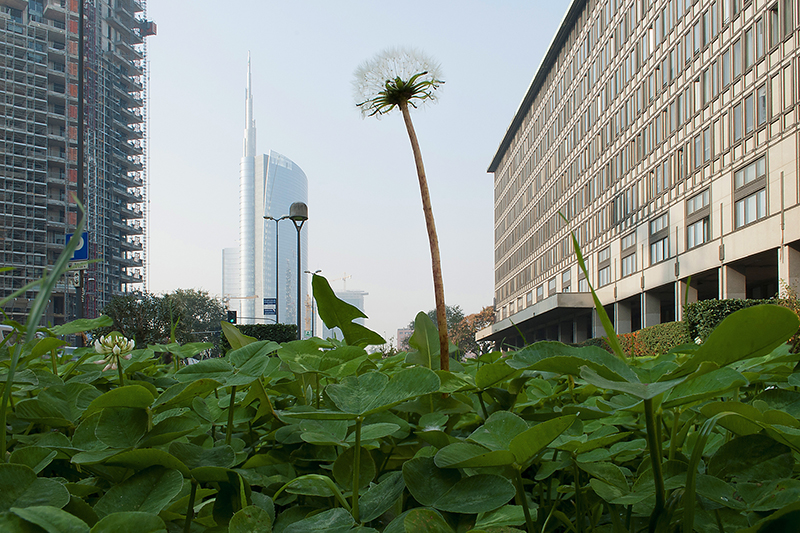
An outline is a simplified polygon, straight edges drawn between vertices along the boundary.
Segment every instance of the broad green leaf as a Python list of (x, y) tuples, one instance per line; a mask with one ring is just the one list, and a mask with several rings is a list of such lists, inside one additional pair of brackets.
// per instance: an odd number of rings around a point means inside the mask
[(108, 327), (113, 325), (113, 321), (109, 316), (101, 315), (102, 316), (92, 319), (79, 319), (60, 325), (49, 328), (49, 330), (53, 335), (60, 336), (69, 335), (81, 332), (90, 331), (102, 327)]
[(602, 377), (593, 370), (587, 366), (581, 368), (581, 377), (589, 383), (599, 388), (607, 389), (626, 393), (643, 400), (650, 399), (671, 389), (684, 381), (687, 377), (682, 377), (674, 380), (651, 383), (644, 383), (624, 381), (612, 381)]
[(142, 447), (149, 447), (167, 444), (180, 437), (193, 432), (197, 430), (200, 422), (198, 418), (192, 414), (183, 414), (183, 415), (165, 418), (156, 424), (144, 437), (140, 445)]
[[(399, 425), (392, 423), (375, 423), (362, 426), (361, 439), (362, 443), (377, 440), (392, 435), (400, 429)], [(355, 443), (355, 432), (351, 432), (346, 439), (347, 443), (351, 445)]]
[(167, 388), (155, 401), (153, 408), (156, 412), (161, 412), (168, 409), (174, 408), (191, 406), (195, 398), (204, 398), (223, 384), (213, 379), (202, 378), (197, 380), (188, 382), (178, 383)]
[(666, 396), (662, 404), (662, 408), (666, 409), (720, 395), (724, 392), (734, 388), (747, 385), (748, 381), (742, 374), (728, 367), (724, 367), (698, 376), (689, 376), (687, 380), (673, 388)]
[(521, 466), (527, 466), (527, 463), (531, 460), (574, 423), (577, 417), (573, 415), (569, 415), (556, 418), (543, 422), (532, 427), (512, 439), (509, 445), (510, 451), (514, 454), (517, 464)]
[(94, 509), (98, 516), (103, 517), (121, 512), (132, 511), (157, 514), (180, 492), (183, 482), (183, 476), (176, 470), (167, 469), (159, 466), (154, 466), (138, 472), (121, 483), (110, 488), (94, 505)]
[(38, 446), (28, 446), (30, 447), (16, 448), (9, 458), (9, 463), (22, 464), (32, 468), (37, 475), (57, 456), (58, 452), (52, 449)]
[(527, 422), (517, 415), (507, 411), (498, 411), (489, 416), (484, 424), (477, 428), (467, 439), (493, 450), (509, 450), (509, 444), (513, 438), (527, 430), (530, 427)]
[(190, 443), (176, 442), (172, 442), (169, 447), (169, 452), (190, 468), (196, 468), (202, 466), (206, 466), (228, 468), (232, 467), (235, 462), (235, 453), (232, 447), (228, 445), (224, 445), (211, 448), (206, 448)]
[(629, 492), (629, 484), (621, 468), (613, 463), (605, 462), (588, 463), (578, 462), (578, 467), (592, 476), (619, 489), (625, 493)]
[(149, 420), (147, 410), (139, 408), (116, 407), (102, 409), (95, 432), (98, 439), (105, 444), (113, 448), (133, 448), (146, 433)]
[[(497, 528), (521, 525), (525, 523), (524, 511), (522, 506), (508, 504), (494, 511), (478, 514), (475, 529)], [(536, 521), (537, 509), (529, 509), (534, 521)]]
[(471, 468), (504, 466), (513, 464), (515, 460), (514, 454), (507, 450), (490, 450), (480, 445), (467, 442), (455, 442), (444, 447), (437, 452), (435, 456), (435, 463), (438, 468)]
[(796, 533), (798, 524), (800, 523), (800, 502), (793, 502), (774, 513), (762, 519), (749, 528), (741, 530), (738, 533)]
[(415, 325), (414, 332), (408, 341), (409, 346), (415, 350), (409, 352), (405, 362), (408, 364), (417, 365), (436, 370), (440, 369), (440, 347), (437, 326), (425, 312), (419, 312), (415, 318)]
[(497, 386), (501, 382), (512, 379), (520, 374), (522, 370), (510, 367), (505, 361), (506, 360), (482, 366), (477, 370), (475, 377), (475, 384), (478, 389), (483, 390), (493, 386)]
[(579, 348), (569, 346), (553, 341), (538, 342), (515, 353), (506, 363), (513, 368), (544, 371), (576, 376), (580, 375), (582, 366), (586, 366), (593, 370), (599, 375), (609, 380), (620, 381), (639, 382), (636, 374), (624, 361), (601, 348), (594, 346), (590, 346)]
[(324, 352), (319, 362), (319, 368), (322, 374), (335, 379), (341, 379), (347, 376), (355, 374), (361, 364), (368, 358), (368, 354), (363, 348), (356, 346), (344, 346)]
[(792, 472), (795, 462), (791, 448), (777, 442), (768, 436), (760, 434), (752, 434), (735, 438), (721, 446), (712, 457), (708, 464), (708, 473), (719, 478), (734, 478), (740, 481), (762, 481), (786, 477), (787, 472)]
[(284, 533), (347, 533), (355, 524), (353, 517), (345, 509), (339, 508), (334, 508), (293, 523), (284, 529)]
[(51, 351), (67, 344), (66, 341), (52, 337), (46, 337), (39, 340), (34, 347), (31, 353), (31, 358), (37, 358)]
[(452, 529), (440, 514), (433, 510), (427, 509), (411, 509), (403, 519), (403, 524), (406, 532), (447, 533), (453, 533)]
[(439, 469), (431, 457), (417, 457), (404, 463), (402, 468), (404, 480), (410, 492), (420, 504), (445, 511), (471, 514), (493, 510), (508, 502), (515, 495), (515, 490), (508, 480), (495, 475), (480, 475), (462, 478), (457, 469)]
[(79, 518), (59, 508), (50, 506), (32, 506), (25, 508), (11, 508), (11, 512), (23, 519), (40, 527), (48, 533), (89, 533), (89, 526)]
[(347, 438), (348, 422), (337, 420), (303, 420), (300, 424), (301, 433), (300, 438), (306, 442), (317, 445), (331, 445), (346, 446), (345, 439)]
[[(356, 447), (350, 447), (338, 456), (333, 465), (332, 472), (337, 483), (345, 490), (353, 490), (354, 463)], [(359, 486), (361, 488), (367, 487), (374, 478), (377, 470), (376, 466), (371, 454), (362, 447), (360, 451)]]
[(85, 417), (104, 408), (119, 407), (123, 407), (145, 409), (151, 406), (154, 400), (153, 396), (146, 388), (136, 385), (128, 385), (126, 386), (114, 388), (91, 401), (84, 414)]
[(787, 308), (774, 305), (760, 305), (736, 311), (722, 321), (688, 361), (663, 378), (667, 380), (685, 376), (697, 370), (703, 363), (710, 362), (722, 367), (743, 359), (758, 357), (767, 354), (788, 340), (798, 329), (798, 316)]
[(702, 474), (697, 476), (696, 483), (696, 493), (718, 504), (734, 509), (742, 509), (746, 506), (737, 499), (738, 495), (733, 486), (716, 477)]
[(273, 521), (269, 513), (265, 510), (253, 505), (250, 505), (235, 513), (231, 519), (228, 529), (228, 533), (251, 533), (255, 532), (264, 533), (271, 533), (272, 529)]
[(242, 347), (257, 341), (257, 339), (248, 336), (241, 333), (236, 326), (225, 321), (221, 321), (222, 331), (231, 346), (234, 350)]
[(0, 463), (0, 512), (7, 511), (13, 507), (18, 508), (24, 508), (38, 506), (50, 506), (60, 508), (67, 504), (69, 500), (69, 494), (66, 488), (58, 481), (48, 478), (39, 478), (30, 467), (19, 464)]
[(167, 529), (162, 519), (155, 514), (147, 512), (136, 512), (124, 511), (111, 514), (104, 517), (92, 528), (90, 533), (166, 533)]
[(369, 522), (377, 518), (390, 509), (395, 502), (402, 496), (405, 486), (402, 472), (398, 471), (393, 471), (387, 475), (377, 484), (371, 485), (367, 491), (360, 496), (359, 501), (359, 517), (362, 522)]
[(185, 477), (189, 477), (189, 470), (185, 464), (171, 454), (156, 448), (145, 448), (126, 451), (117, 454), (105, 460), (104, 464), (118, 466), (122, 466), (137, 471), (141, 471), (152, 466), (161, 466), (165, 468), (179, 471)]
[(310, 475), (301, 476), (292, 480), (286, 484), (286, 492), (294, 494), (323, 497), (325, 498), (334, 496), (335, 486), (329, 477), (315, 474), (308, 474)]
[(700, 412), (707, 418), (712, 418), (713, 416), (723, 412), (731, 412), (740, 416), (725, 416), (718, 421), (718, 425), (730, 430), (739, 435), (747, 435), (760, 432), (763, 427), (758, 423), (763, 421), (763, 415), (758, 409), (750, 405), (739, 402), (727, 401), (707, 403), (700, 408)]
[(493, 510), (505, 504), (515, 496), (515, 489), (509, 480), (496, 475), (480, 474), (461, 479), (449, 490), (434, 502), (433, 507), (443, 511), (467, 514), (473, 514)]
[(36, 397), (20, 401), (16, 407), (16, 414), (18, 418), (58, 427), (68, 427), (75, 424), (79, 418), (87, 409), (92, 401), (100, 396), (100, 392), (90, 385), (81, 383), (70, 383), (65, 385), (59, 385), (48, 387), (40, 392)]
[(225, 385), (228, 379), (233, 375), (234, 369), (232, 365), (222, 358), (212, 358), (203, 360), (191, 365), (183, 367), (174, 374), (174, 378), (180, 381), (193, 381), (201, 379), (207, 379), (214, 380)]
[(386, 342), (381, 336), (365, 327), (352, 321), (359, 318), (367, 318), (365, 314), (354, 306), (336, 297), (327, 280), (323, 277), (315, 274), (312, 279), (313, 296), (317, 303), (318, 314), (329, 329), (337, 327), (342, 331), (345, 341), (348, 345), (355, 346), (380, 345)]
[(378, 372), (368, 372), (358, 377), (352, 376), (347, 377), (338, 384), (331, 384), (326, 388), (326, 392), (336, 406), (343, 412), (363, 416), (381, 411), (408, 400), (425, 394), (429, 394), (437, 391), (440, 384), (438, 376), (429, 369), (421, 367), (403, 369), (390, 377)]

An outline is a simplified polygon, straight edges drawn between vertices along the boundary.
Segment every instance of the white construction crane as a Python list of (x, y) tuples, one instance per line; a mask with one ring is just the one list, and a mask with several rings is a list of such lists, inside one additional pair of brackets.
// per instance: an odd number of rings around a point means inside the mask
[(343, 281), (343, 291), (346, 291), (346, 283), (347, 279), (352, 278), (352, 275), (349, 275), (345, 272), (341, 278), (338, 278), (331, 280), (331, 282), (340, 280)]

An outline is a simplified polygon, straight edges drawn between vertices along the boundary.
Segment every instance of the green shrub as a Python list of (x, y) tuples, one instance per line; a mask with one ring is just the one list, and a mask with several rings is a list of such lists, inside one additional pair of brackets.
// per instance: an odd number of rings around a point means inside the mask
[[(270, 340), (280, 343), (289, 342), (297, 339), (297, 327), (293, 324), (242, 324), (235, 327), (243, 334), (261, 340)], [(222, 351), (225, 354), (231, 347), (226, 337), (222, 334), (220, 343)]]
[[(625, 354), (631, 357), (656, 356), (666, 352), (675, 347), (692, 342), (687, 325), (683, 322), (670, 322), (652, 326), (630, 333), (618, 335), (618, 339)], [(586, 340), (577, 346), (598, 346), (610, 352), (611, 348), (605, 336)]]
[(724, 318), (738, 310), (758, 305), (770, 303), (774, 304), (779, 302), (773, 299), (726, 299), (722, 300), (710, 299), (687, 304), (684, 308), (684, 320), (687, 325), (692, 339), (700, 338), (703, 342)]

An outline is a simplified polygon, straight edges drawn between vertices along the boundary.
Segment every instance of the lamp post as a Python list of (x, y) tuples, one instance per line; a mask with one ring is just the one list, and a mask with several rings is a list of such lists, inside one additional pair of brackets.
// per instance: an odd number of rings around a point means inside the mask
[(291, 204), (288, 217), (293, 223), (297, 231), (297, 336), (298, 340), (302, 340), (302, 329), (301, 318), (302, 314), (301, 289), (302, 274), (301, 263), (301, 230), (303, 225), (308, 218), (308, 209), (306, 204), (302, 202), (296, 202)]
[[(313, 338), (315, 335), (315, 325), (316, 321), (315, 306), (315, 300), (313, 296), (313, 291), (312, 294), (312, 310), (311, 333)], [(323, 270), (319, 269), (313, 272), (306, 270), (304, 273), (311, 274), (313, 279), (313, 275), (318, 275)]]

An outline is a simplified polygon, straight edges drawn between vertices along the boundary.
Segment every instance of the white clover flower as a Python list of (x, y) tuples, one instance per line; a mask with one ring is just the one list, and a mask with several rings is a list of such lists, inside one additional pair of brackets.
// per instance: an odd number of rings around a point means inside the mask
[(703, 341), (702, 340), (700, 336), (697, 336), (694, 340), (695, 344), (700, 345), (701, 345)]
[(96, 353), (110, 356), (94, 362), (96, 364), (105, 364), (103, 371), (117, 369), (120, 358), (130, 360), (132, 356), (131, 352), (135, 348), (135, 343), (132, 339), (130, 340), (121, 335), (112, 333), (107, 336), (102, 336), (95, 341), (94, 346)]

